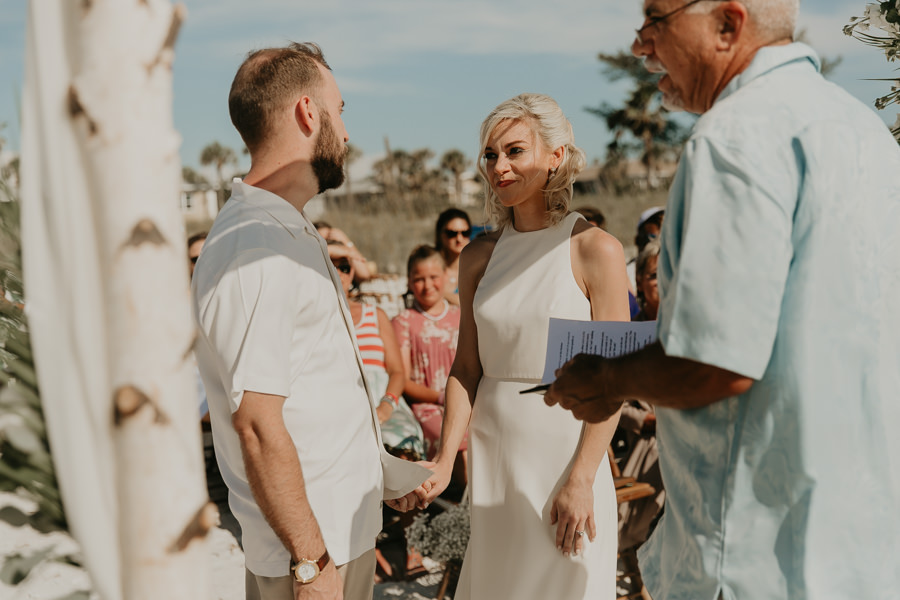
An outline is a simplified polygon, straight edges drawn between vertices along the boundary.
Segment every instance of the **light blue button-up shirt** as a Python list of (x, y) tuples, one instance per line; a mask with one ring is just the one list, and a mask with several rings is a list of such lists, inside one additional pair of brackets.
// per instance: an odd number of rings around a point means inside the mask
[(658, 433), (661, 467), (668, 495), (663, 520), (639, 554), (645, 582), (654, 600), (775, 599), (863, 599), (900, 598), (900, 149), (875, 113), (818, 74), (818, 59), (808, 46), (794, 44), (760, 49), (749, 68), (729, 83), (712, 108), (700, 118), (686, 147), (669, 198), (658, 267), (661, 296), (659, 338), (668, 354), (723, 368), (757, 380), (746, 394), (694, 410), (658, 410)]

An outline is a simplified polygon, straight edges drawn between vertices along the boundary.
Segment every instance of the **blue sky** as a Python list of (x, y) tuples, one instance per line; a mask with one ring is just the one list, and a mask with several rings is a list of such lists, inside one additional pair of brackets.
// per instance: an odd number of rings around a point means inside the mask
[[(320, 0), (316, 4), (291, 0), (185, 0), (189, 15), (177, 43), (174, 71), (174, 122), (182, 137), (182, 163), (197, 167), (202, 147), (215, 140), (239, 150), (243, 145), (229, 122), (226, 99), (232, 76), (248, 50), (293, 41), (317, 41), (323, 48), (346, 101), (345, 120), (352, 142), (365, 152), (360, 169), (383, 153), (385, 135), (394, 149), (431, 148), (437, 155), (456, 147), (473, 159), (479, 122), (498, 102), (524, 91), (547, 93), (555, 97), (574, 125), (577, 141), (591, 159), (603, 157), (609, 136), (600, 120), (583, 109), (606, 101), (614, 103), (623, 98), (627, 83), (610, 84), (604, 79), (596, 54), (627, 48), (640, 21), (641, 0), (476, 0)], [(844, 61), (832, 79), (871, 106), (874, 98), (887, 92), (889, 83), (861, 81), (866, 78), (890, 77), (894, 72), (879, 51), (842, 35), (841, 28), (850, 16), (862, 14), (866, 2), (845, 0), (803, 0), (800, 23), (819, 52), (828, 57), (843, 55)], [(13, 148), (18, 146), (18, 113), (24, 57), (25, 1), (4, 0), (0, 18), (0, 122), (8, 123), (4, 133)], [(885, 122), (894, 123), (895, 110), (882, 114)]]

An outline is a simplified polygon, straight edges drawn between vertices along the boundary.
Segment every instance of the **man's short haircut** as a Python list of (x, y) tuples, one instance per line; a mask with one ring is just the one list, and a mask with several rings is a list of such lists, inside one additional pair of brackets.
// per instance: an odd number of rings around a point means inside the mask
[(267, 48), (250, 52), (235, 76), (229, 93), (229, 110), (232, 122), (251, 153), (265, 140), (272, 128), (274, 115), (302, 93), (317, 101), (323, 79), (319, 70), (319, 65), (330, 70), (320, 47), (313, 42), (293, 43), (283, 48)]
[[(747, 8), (751, 22), (760, 36), (769, 42), (793, 38), (800, 7), (800, 0), (736, 0)], [(690, 12), (712, 11), (715, 7), (715, 2), (701, 2), (687, 10)]]
[(800, 8), (800, 0), (741, 0), (748, 10), (751, 21), (761, 35), (774, 41), (785, 39), (793, 39)]

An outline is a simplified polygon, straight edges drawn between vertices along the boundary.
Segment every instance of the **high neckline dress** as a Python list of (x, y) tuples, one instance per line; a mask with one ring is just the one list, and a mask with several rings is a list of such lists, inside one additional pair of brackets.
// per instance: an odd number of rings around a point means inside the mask
[(586, 551), (579, 557), (564, 557), (555, 547), (556, 526), (549, 524), (552, 501), (568, 475), (583, 431), (583, 424), (558, 406), (548, 408), (539, 394), (518, 394), (539, 382), (543, 372), (550, 317), (591, 320), (591, 305), (577, 284), (571, 269), (570, 237), (579, 215), (572, 213), (556, 226), (532, 232), (520, 232), (508, 225), (500, 236), (475, 294), (473, 304), (483, 376), (478, 388), (469, 427), (471, 534), (455, 598), (460, 599), (568, 600), (573, 599), (611, 600), (615, 595), (617, 524), (615, 492), (606, 454), (599, 468), (594, 485), (594, 514), (598, 535), (592, 544), (585, 539)]

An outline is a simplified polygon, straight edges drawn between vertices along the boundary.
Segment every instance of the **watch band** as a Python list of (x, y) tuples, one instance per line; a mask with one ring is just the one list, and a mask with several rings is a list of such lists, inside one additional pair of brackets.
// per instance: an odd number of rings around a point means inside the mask
[(316, 563), (321, 573), (322, 569), (323, 570), (330, 560), (330, 557), (328, 553), (327, 548), (324, 553), (316, 562)]

